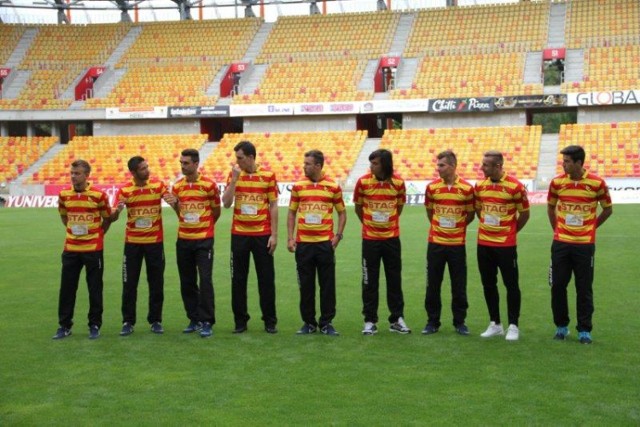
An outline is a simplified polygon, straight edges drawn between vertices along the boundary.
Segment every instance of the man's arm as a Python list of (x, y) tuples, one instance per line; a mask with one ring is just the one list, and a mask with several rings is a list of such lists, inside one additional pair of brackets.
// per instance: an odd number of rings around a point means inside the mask
[(214, 224), (217, 222), (221, 214), (221, 210), (220, 206), (215, 206), (217, 207), (212, 207), (212, 215)]
[(338, 246), (339, 243), (342, 238), (347, 218), (346, 210), (345, 208), (342, 212), (338, 212), (338, 227), (337, 232), (334, 236), (334, 237), (332, 241), (332, 245), (334, 249)]
[(268, 241), (267, 245), (269, 252), (272, 256), (275, 251), (277, 246), (278, 236), (278, 200), (273, 201), (269, 202), (270, 220), (271, 230), (271, 234)]
[(294, 252), (296, 247), (295, 237), (294, 233), (295, 229), (296, 211), (289, 209), (287, 219), (287, 247), (290, 252)]
[(556, 225), (557, 220), (556, 207), (548, 204), (547, 207), (547, 212), (550, 224), (553, 230), (555, 231)]
[(61, 221), (66, 228), (68, 221), (68, 216), (66, 215), (60, 215)]
[(599, 216), (597, 217), (596, 228), (600, 227), (612, 214), (612, 205), (608, 207), (603, 209)]
[(518, 215), (517, 221), (516, 232), (518, 232), (525, 226), (528, 221), (530, 217), (530, 210), (526, 210), (521, 212)]
[(222, 196), (222, 203), (225, 208), (230, 208), (233, 202), (235, 195), (236, 184), (239, 178), (241, 171), (240, 167), (236, 164), (232, 169), (231, 178)]
[(355, 212), (357, 216), (361, 223), (363, 223), (363, 206), (360, 204), (355, 204)]

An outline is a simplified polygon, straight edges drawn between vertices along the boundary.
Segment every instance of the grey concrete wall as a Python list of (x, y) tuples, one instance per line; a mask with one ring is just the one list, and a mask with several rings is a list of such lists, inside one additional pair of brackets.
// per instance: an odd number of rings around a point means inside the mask
[(181, 120), (164, 119), (146, 120), (94, 121), (94, 136), (123, 135), (145, 135), (168, 134), (195, 134), (200, 133), (200, 123), (198, 119), (179, 119)]
[(403, 113), (403, 129), (442, 128), (486, 127), (489, 126), (519, 126), (526, 125), (526, 115), (524, 110), (512, 110), (508, 111), (499, 111), (491, 113), (457, 113), (447, 114)]
[(609, 107), (587, 107), (578, 109), (578, 124), (595, 123), (628, 122), (635, 122), (640, 121), (640, 108), (636, 105), (629, 105), (631, 106)]
[(332, 116), (308, 116), (266, 117), (248, 117), (244, 119), (244, 126), (243, 130), (245, 133), (266, 132), (311, 132), (334, 131), (347, 131), (356, 130), (356, 120), (355, 116), (345, 115), (336, 115)]

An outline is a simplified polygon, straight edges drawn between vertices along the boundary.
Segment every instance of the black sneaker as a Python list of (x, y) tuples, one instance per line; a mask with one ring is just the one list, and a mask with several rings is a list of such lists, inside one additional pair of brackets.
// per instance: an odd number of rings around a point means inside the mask
[(235, 329), (231, 332), (234, 334), (240, 334), (245, 332), (249, 329), (248, 328), (246, 324), (244, 325), (236, 325)]
[(63, 339), (71, 335), (72, 333), (70, 328), (60, 327), (57, 330), (56, 334), (51, 338), (55, 340)]
[(159, 322), (153, 322), (151, 325), (151, 332), (157, 334), (163, 334), (164, 332), (164, 330), (161, 323)]
[(316, 332), (318, 327), (313, 325), (306, 323), (297, 331), (297, 334), (301, 335), (312, 334)]
[(339, 334), (333, 326), (334, 325), (330, 324), (330, 323), (321, 328), (321, 333), (325, 335), (334, 336), (339, 336)]
[(265, 325), (265, 331), (270, 334), (276, 334), (278, 331), (275, 325), (269, 324), (270, 325)]
[(207, 338), (212, 336), (213, 332), (211, 323), (207, 322), (203, 322), (202, 325), (200, 332), (200, 336), (203, 338)]
[(466, 336), (470, 334), (468, 327), (464, 324), (457, 326), (455, 329), (457, 333), (461, 335)]
[(437, 333), (439, 330), (439, 328), (434, 325), (430, 323), (427, 323), (427, 324), (421, 333), (424, 335), (429, 335)]
[(191, 321), (187, 327), (183, 330), (183, 333), (192, 333), (200, 330), (201, 328), (202, 330), (202, 324), (201, 322)]
[(97, 325), (91, 325), (89, 328), (89, 339), (96, 339), (100, 337), (100, 333), (99, 328)]
[(565, 340), (568, 335), (569, 335), (569, 331), (568, 327), (557, 327), (556, 332), (553, 338), (555, 340)]
[(126, 336), (131, 335), (134, 331), (134, 326), (130, 323), (128, 322), (124, 322), (122, 328), (121, 333), (120, 331), (120, 336)]

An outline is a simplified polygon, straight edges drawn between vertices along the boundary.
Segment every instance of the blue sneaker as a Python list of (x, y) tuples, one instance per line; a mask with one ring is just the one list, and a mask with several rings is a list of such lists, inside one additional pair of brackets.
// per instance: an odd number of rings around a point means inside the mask
[(424, 335), (429, 335), (437, 333), (439, 329), (438, 327), (430, 323), (428, 323), (422, 331), (421, 333)]
[(458, 325), (455, 329), (457, 333), (464, 336), (468, 336), (470, 333), (468, 327), (464, 324), (460, 324), (462, 325)]
[(566, 327), (558, 327), (555, 334), (553, 338), (555, 340), (565, 340), (568, 335), (569, 335), (569, 331), (568, 327), (564, 326)]
[(55, 340), (63, 339), (71, 335), (72, 333), (70, 328), (69, 328), (62, 327), (58, 328), (56, 334), (51, 338)]
[(317, 330), (317, 326), (312, 325), (307, 323), (305, 323), (296, 333), (296, 334), (301, 335), (314, 334)]
[(164, 332), (164, 330), (161, 323), (159, 322), (153, 322), (151, 325), (151, 332), (157, 334), (163, 334)]
[(131, 323), (127, 322), (124, 322), (123, 325), (122, 329), (120, 333), (120, 336), (126, 336), (131, 335), (134, 331), (134, 327)]
[(89, 328), (89, 339), (93, 339), (92, 340), (96, 339), (100, 337), (99, 327), (96, 325), (91, 325)]
[(213, 333), (212, 331), (212, 327), (211, 323), (207, 322), (204, 322), (200, 331), (200, 335), (202, 338), (206, 338), (211, 337)]
[(579, 337), (579, 342), (582, 344), (591, 344), (592, 342), (592, 340), (590, 332), (584, 331), (580, 332), (579, 331), (578, 339)]
[(321, 328), (321, 333), (325, 335), (332, 336), (339, 336), (339, 334), (333, 326), (334, 325), (330, 324), (330, 323)]
[(202, 324), (201, 322), (191, 321), (187, 327), (183, 330), (183, 333), (192, 333), (198, 331), (202, 329)]

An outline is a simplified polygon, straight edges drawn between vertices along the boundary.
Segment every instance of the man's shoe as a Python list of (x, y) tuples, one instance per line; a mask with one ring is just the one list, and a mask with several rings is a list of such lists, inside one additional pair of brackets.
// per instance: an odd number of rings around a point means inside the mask
[(327, 324), (323, 327), (321, 329), (321, 333), (325, 335), (334, 336), (339, 336), (339, 334), (333, 326), (331, 323)]
[(466, 336), (470, 334), (468, 327), (464, 324), (460, 325), (458, 325), (455, 329), (457, 333), (461, 335)]
[(212, 327), (211, 323), (205, 321), (202, 325), (200, 332), (200, 336), (203, 338), (207, 338), (213, 335)]
[(580, 332), (579, 331), (578, 339), (579, 337), (579, 342), (582, 344), (590, 344), (593, 342), (592, 339), (590, 332), (584, 331)]
[(314, 334), (317, 330), (317, 326), (312, 325), (307, 323), (305, 323), (297, 332), (296, 334), (301, 335)]
[(244, 325), (236, 325), (236, 326), (232, 332), (234, 334), (240, 334), (245, 332), (249, 329), (248, 328), (246, 324)]
[(150, 328), (152, 333), (159, 334), (163, 334), (164, 332), (164, 330), (161, 323), (159, 322), (153, 322)]
[(134, 331), (134, 326), (130, 323), (128, 322), (124, 322), (122, 328), (121, 333), (120, 331), (120, 336), (126, 336), (131, 335)]
[(275, 325), (265, 325), (265, 332), (269, 333), (270, 334), (276, 334), (278, 331)]
[(362, 332), (363, 335), (373, 335), (377, 333), (378, 332), (376, 324), (372, 322), (365, 322)]
[(511, 324), (510, 324), (507, 330), (506, 336), (505, 339), (509, 341), (517, 341), (519, 338), (519, 329), (517, 325)]
[(504, 332), (503, 328), (501, 324), (496, 324), (496, 323), (492, 321), (489, 325), (486, 331), (479, 335), (482, 336), (480, 337), (487, 338), (504, 334)]
[(51, 338), (55, 340), (63, 339), (71, 335), (72, 333), (70, 328), (60, 327), (56, 330), (56, 334)]
[(100, 337), (100, 333), (99, 328), (97, 325), (91, 325), (89, 328), (89, 339), (96, 339)]
[(399, 317), (395, 323), (390, 324), (390, 326), (389, 331), (394, 332), (402, 334), (407, 334), (411, 333), (411, 329), (407, 326), (402, 317)]
[(437, 333), (439, 330), (440, 329), (436, 326), (430, 323), (427, 323), (425, 327), (422, 331), (422, 334), (425, 335), (429, 335)]
[(198, 331), (202, 329), (202, 324), (201, 322), (191, 321), (187, 327), (183, 330), (183, 333), (192, 333)]
[(569, 331), (568, 327), (558, 327), (555, 334), (553, 338), (555, 340), (565, 340), (568, 335), (569, 335)]

